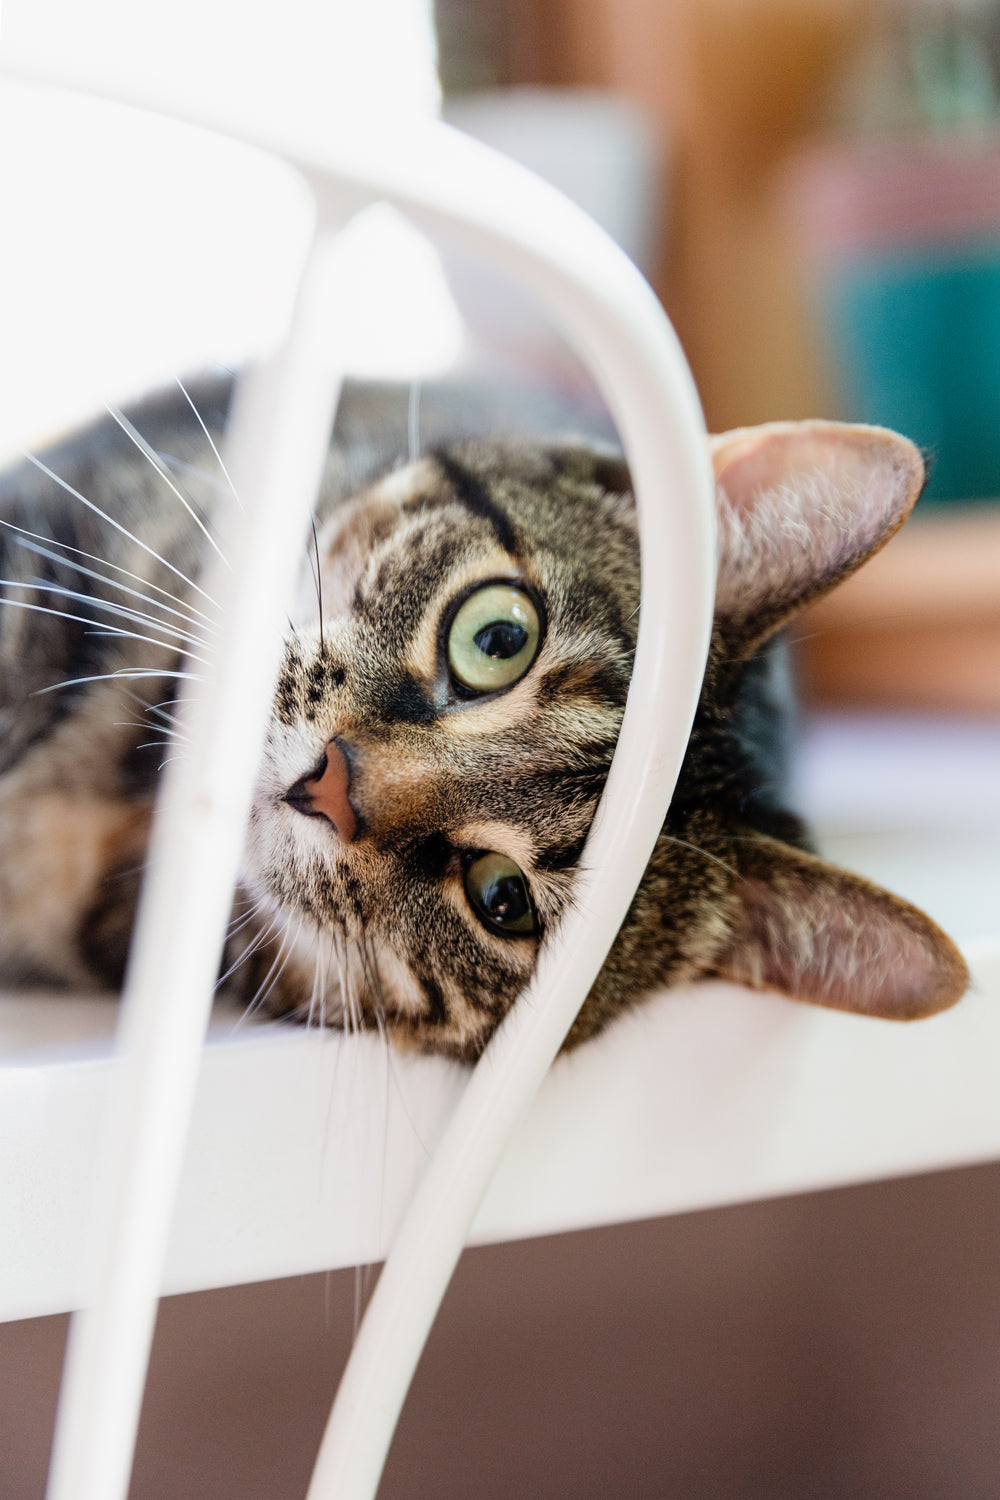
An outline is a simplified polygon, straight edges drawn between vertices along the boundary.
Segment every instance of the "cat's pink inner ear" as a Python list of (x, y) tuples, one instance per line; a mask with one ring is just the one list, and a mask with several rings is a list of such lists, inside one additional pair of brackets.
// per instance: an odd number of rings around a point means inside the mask
[(710, 440), (718, 493), (720, 556), (717, 604), (720, 614), (743, 620), (779, 605), (789, 612), (796, 602), (818, 594), (860, 565), (891, 536), (910, 512), (923, 486), (924, 466), (918, 450), (907, 439), (881, 428), (816, 421), (774, 424), (731, 432)]
[(811, 856), (767, 838), (745, 844), (740, 859), (742, 878), (735, 889), (736, 908), (729, 940), (715, 967), (720, 975), (755, 988), (774, 989), (792, 998), (829, 1007), (894, 1020), (912, 1020), (932, 1015), (954, 1004), (967, 988), (968, 976), (963, 959), (951, 940), (921, 911), (880, 888)]

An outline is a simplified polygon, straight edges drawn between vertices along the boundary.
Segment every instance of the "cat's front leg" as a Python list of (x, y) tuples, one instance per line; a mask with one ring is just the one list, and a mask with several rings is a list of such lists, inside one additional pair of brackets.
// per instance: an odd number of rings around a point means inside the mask
[(151, 799), (119, 799), (51, 788), (28, 793), (16, 771), (0, 781), (0, 979), (9, 982), (55, 983), (90, 988), (119, 986), (123, 974), (152, 814)]

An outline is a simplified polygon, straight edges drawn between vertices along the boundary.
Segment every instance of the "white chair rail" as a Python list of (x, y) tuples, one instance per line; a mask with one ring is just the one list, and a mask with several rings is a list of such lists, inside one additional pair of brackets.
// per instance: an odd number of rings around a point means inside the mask
[(329, 140), (258, 138), (251, 121), (194, 119), (187, 108), (162, 99), (134, 102), (215, 129), (279, 156), (301, 172), (316, 196), (316, 229), (287, 336), (277, 355), (239, 380), (226, 462), (245, 509), (245, 523), (229, 541), (232, 570), (218, 568), (211, 586), (222, 607), (223, 626), (211, 674), (188, 694), (182, 714), (193, 752), (170, 768), (163, 788), (122, 1009), (118, 1058), (105, 1134), (87, 1303), (71, 1329), (48, 1493), (49, 1500), (124, 1500), (176, 1188), (248, 805), (279, 658), (282, 619), (313, 502), (340, 382), (336, 341), (337, 234), (356, 210), (373, 201), (389, 201), (420, 223), (460, 236), (536, 293), (555, 316), (597, 380), (619, 428), (636, 487), (642, 557), (641, 625), (625, 720), (605, 794), (586, 850), (576, 909), (542, 953), (536, 976), (469, 1078), (395, 1240), (340, 1389), (309, 1494), (346, 1500), (374, 1494), (400, 1407), (433, 1316), (506, 1140), (540, 1084), (623, 918), (662, 822), (686, 745), (707, 648), (714, 583), (714, 511), (700, 408), (683, 356), (657, 300), (629, 261), (583, 213), (530, 174), (435, 122), (388, 134), (373, 122), (345, 121)]

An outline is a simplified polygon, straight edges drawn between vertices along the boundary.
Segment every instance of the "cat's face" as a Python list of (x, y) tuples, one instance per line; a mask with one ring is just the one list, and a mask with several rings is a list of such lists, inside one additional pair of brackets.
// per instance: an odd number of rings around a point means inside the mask
[[(400, 469), (335, 512), (316, 538), (318, 577), (304, 586), (285, 656), (247, 843), (247, 883), (277, 927), (262, 980), (270, 1008), (388, 1029), (399, 1039), (462, 1057), (475, 1057), (530, 976), (541, 940), (564, 912), (621, 726), (637, 629), (639, 564), (633, 505), (623, 464), (590, 451), (465, 444)], [(713, 972), (829, 1005), (895, 1017), (924, 1015), (953, 1002), (965, 987), (962, 959), (933, 923), (911, 907), (813, 857), (802, 825), (781, 805), (774, 750), (781, 713), (766, 641), (798, 607), (859, 565), (900, 523), (919, 491), (923, 467), (911, 444), (874, 430), (805, 423), (733, 434), (715, 444), (722, 542), (716, 627), (699, 710), (670, 813), (620, 935), (570, 1037), (581, 1041), (651, 989)]]
[(287, 932), (287, 959), (269, 1004), (310, 1008), (352, 1024), (377, 1024), (435, 1049), (473, 1056), (531, 975), (540, 941), (571, 899), (573, 874), (610, 765), (628, 687), (638, 602), (638, 560), (634, 516), (620, 463), (580, 451), (500, 451), (483, 445), (410, 464), (336, 512), (316, 537), (320, 581), (306, 580), (285, 654), (247, 844), (247, 881)]

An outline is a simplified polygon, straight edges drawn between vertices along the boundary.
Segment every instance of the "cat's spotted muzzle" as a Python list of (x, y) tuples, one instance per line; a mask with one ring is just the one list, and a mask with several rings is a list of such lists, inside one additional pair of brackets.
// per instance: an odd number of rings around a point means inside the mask
[(351, 764), (348, 755), (336, 738), (329, 743), (319, 764), (314, 770), (301, 778), (289, 789), (283, 800), (295, 810), (305, 816), (326, 818), (343, 842), (351, 842), (359, 835), (360, 821), (350, 801)]

